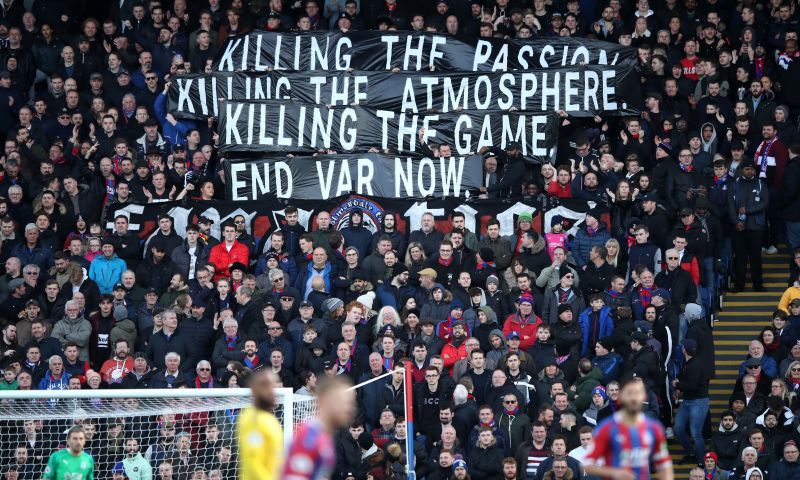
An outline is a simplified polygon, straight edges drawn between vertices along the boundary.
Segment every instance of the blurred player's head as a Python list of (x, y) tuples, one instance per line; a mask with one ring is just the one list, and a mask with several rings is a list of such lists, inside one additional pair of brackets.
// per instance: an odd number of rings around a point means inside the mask
[(272, 410), (275, 405), (275, 395), (274, 390), (276, 382), (274, 372), (267, 370), (261, 370), (254, 373), (249, 380), (249, 384), (253, 397), (254, 404), (257, 408), (265, 410)]
[(628, 414), (637, 414), (643, 412), (643, 404), (647, 397), (645, 386), (641, 378), (635, 377), (628, 380), (622, 385), (620, 397), (623, 408)]
[(69, 429), (67, 437), (67, 444), (69, 449), (73, 454), (77, 454), (83, 451), (86, 440), (85, 432), (83, 427), (79, 425), (76, 425)]
[(316, 391), (321, 420), (325, 423), (332, 429), (350, 425), (354, 417), (355, 405), (355, 392), (348, 389), (351, 385), (349, 381), (339, 376), (334, 377), (326, 377), (319, 380)]

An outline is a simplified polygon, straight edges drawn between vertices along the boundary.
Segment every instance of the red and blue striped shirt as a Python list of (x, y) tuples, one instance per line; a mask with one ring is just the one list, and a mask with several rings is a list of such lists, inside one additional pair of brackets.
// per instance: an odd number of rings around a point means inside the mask
[(657, 469), (671, 467), (671, 458), (669, 454), (666, 436), (662, 425), (657, 421), (649, 418), (642, 414), (635, 426), (628, 426), (621, 420), (622, 412), (618, 412), (605, 420), (596, 428), (593, 440), (586, 457), (586, 462), (617, 468), (623, 468), (634, 474), (638, 480), (647, 480), (651, 479), (649, 469), (651, 461)]

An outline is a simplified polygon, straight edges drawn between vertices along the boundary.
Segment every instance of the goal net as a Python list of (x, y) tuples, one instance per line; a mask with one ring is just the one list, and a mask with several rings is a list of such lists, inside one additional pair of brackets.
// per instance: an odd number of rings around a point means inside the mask
[[(249, 388), (233, 389), (177, 389), (73, 391), (0, 391), (0, 472), (16, 469), (17, 478), (39, 479), (51, 452), (66, 446), (66, 431), (75, 424), (83, 425), (87, 438), (86, 450), (96, 461), (95, 478), (121, 480), (120, 472), (132, 480), (150, 479), (146, 472), (152, 470), (152, 478), (204, 480), (234, 480), (238, 478), (237, 441), (235, 433), (236, 420), (241, 409), (251, 404)], [(295, 395), (290, 388), (277, 389), (275, 414), (282, 426), (285, 440), (289, 445), (297, 427), (305, 420), (316, 415), (316, 402), (314, 397)]]

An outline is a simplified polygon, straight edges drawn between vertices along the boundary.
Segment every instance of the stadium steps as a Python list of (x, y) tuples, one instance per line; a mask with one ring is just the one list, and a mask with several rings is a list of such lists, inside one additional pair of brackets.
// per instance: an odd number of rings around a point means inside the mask
[[(716, 429), (722, 411), (728, 408), (728, 400), (738, 377), (739, 366), (746, 356), (748, 342), (756, 337), (762, 328), (770, 324), (772, 313), (776, 308), (781, 296), (785, 289), (789, 256), (783, 247), (778, 255), (763, 255), (764, 277), (766, 292), (752, 292), (752, 284), (748, 282), (746, 286), (748, 291), (725, 295), (722, 310), (718, 314), (714, 327), (716, 378), (711, 381), (709, 388), (712, 429)], [(675, 467), (676, 479), (688, 479), (691, 465), (678, 463), (685, 453), (676, 439), (669, 443)]]

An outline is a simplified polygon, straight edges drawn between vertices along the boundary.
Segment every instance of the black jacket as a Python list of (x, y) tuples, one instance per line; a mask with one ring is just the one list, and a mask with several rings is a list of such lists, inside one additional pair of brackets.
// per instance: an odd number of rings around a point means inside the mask
[(585, 296), (596, 293), (601, 293), (609, 287), (611, 278), (615, 273), (614, 267), (604, 261), (602, 265), (598, 267), (591, 261), (586, 264), (586, 269), (580, 275), (580, 287)]
[(665, 288), (669, 290), (671, 298), (670, 303), (682, 311), (687, 303), (695, 303), (697, 300), (697, 288), (690, 273), (679, 266), (673, 271), (665, 269), (658, 273), (655, 278), (655, 284), (662, 288)]
[(182, 359), (181, 366), (183, 371), (194, 371), (196, 365), (187, 365), (186, 361), (189, 357), (189, 347), (186, 342), (185, 338), (180, 331), (176, 331), (168, 338), (162, 330), (154, 333), (151, 337), (147, 347), (146, 356), (150, 365), (162, 370), (165, 366), (165, 355), (170, 352), (178, 353)]
[(499, 480), (503, 478), (503, 451), (495, 445), (488, 448), (483, 448), (479, 447), (472, 449), (468, 457), (467, 463), (469, 467), (470, 477), (475, 480)]
[(496, 183), (487, 188), (489, 194), (496, 192), (496, 196), (500, 198), (509, 198), (522, 196), (521, 188), (524, 177), (526, 167), (525, 162), (521, 154), (517, 156), (513, 157), (508, 156), (505, 151), (498, 149), (493, 149), (492, 154), (502, 166), (498, 174), (498, 179)]
[(741, 448), (744, 431), (738, 424), (734, 424), (734, 427), (729, 431), (724, 430), (720, 424), (718, 431), (713, 432), (710, 443), (710, 451), (714, 451), (719, 456), (719, 467), (729, 471), (740, 457)]
[(800, 156), (794, 156), (787, 164), (785, 168), (781, 187), (776, 198), (773, 202), (772, 206), (782, 211), (784, 220), (792, 222), (796, 222), (800, 221)]
[(649, 345), (646, 345), (637, 352), (632, 352), (626, 370), (637, 377), (641, 377), (649, 389), (657, 389), (661, 384), (661, 373), (662, 369), (658, 355)]
[(698, 348), (695, 356), (706, 371), (706, 378), (711, 379), (715, 378), (715, 351), (713, 339), (713, 334), (706, 318), (703, 318), (689, 322), (688, 329), (685, 338), (697, 341)]
[(702, 364), (702, 360), (692, 356), (684, 365), (679, 374), (676, 388), (681, 391), (685, 400), (691, 400), (708, 398), (708, 386), (709, 380), (707, 376), (706, 371)]

